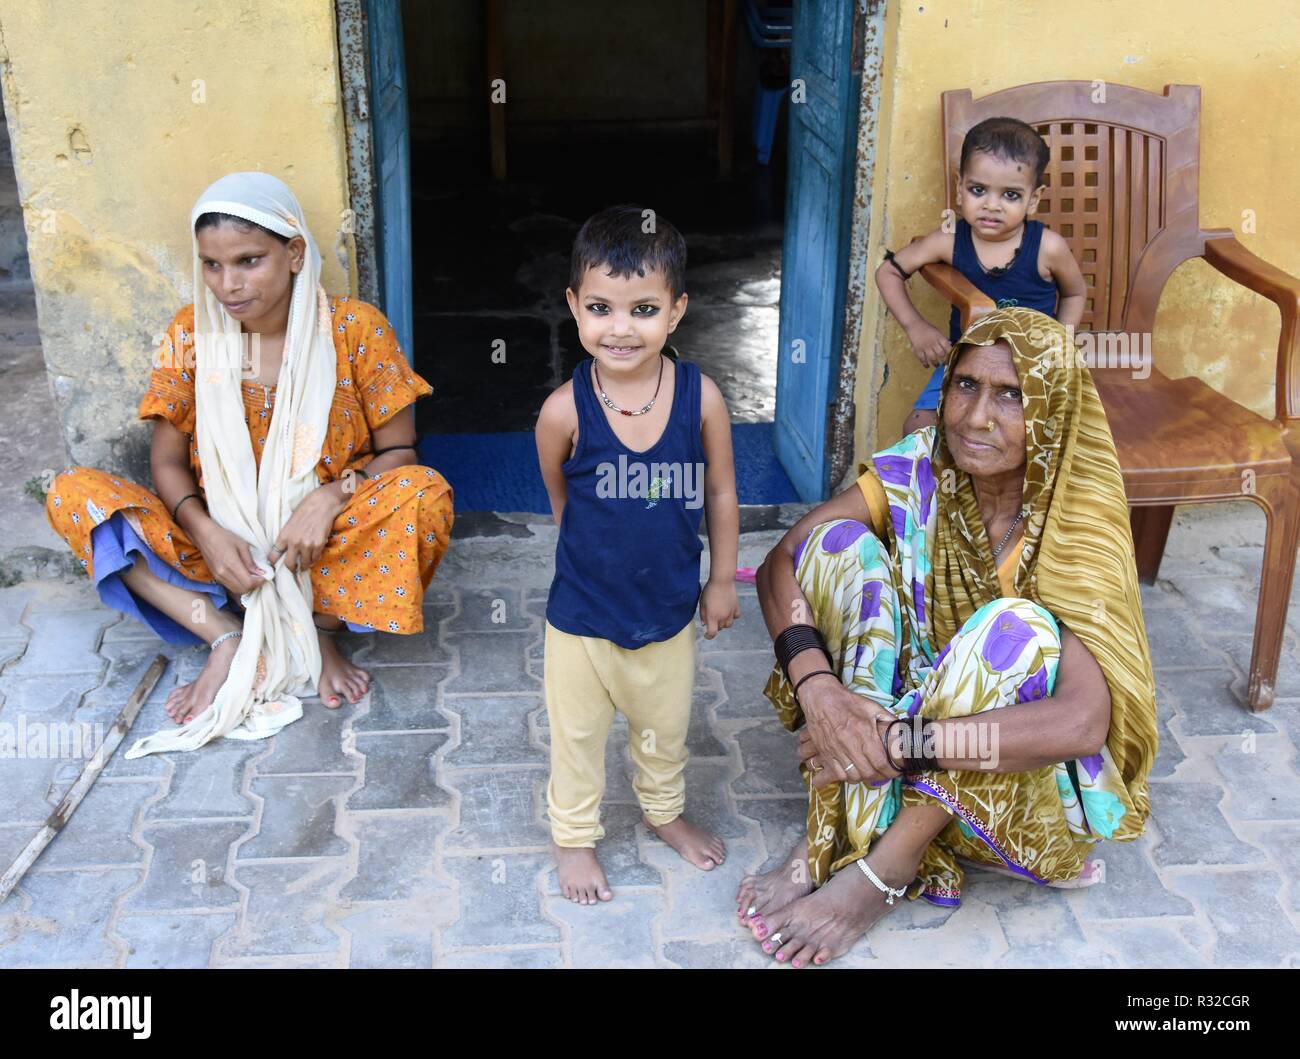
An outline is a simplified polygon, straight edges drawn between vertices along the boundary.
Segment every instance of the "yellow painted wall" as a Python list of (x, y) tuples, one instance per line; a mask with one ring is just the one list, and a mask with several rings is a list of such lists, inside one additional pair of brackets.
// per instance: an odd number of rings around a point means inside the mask
[(44, 350), (73, 460), (137, 474), (142, 470), (148, 431), (133, 423), (155, 342), (178, 307), (193, 299), (189, 213), (198, 194), (213, 180), (230, 171), (258, 169), (280, 176), (295, 190), (322, 251), (326, 289), (355, 290), (352, 237), (340, 234), (349, 193), (333, 0), (229, 0), (220, 4), (157, 0), (129, 4), (82, 0), (0, 0), (0, 68), (19, 189), (25, 214)]
[[(1232, 227), (1247, 248), (1293, 275), (1300, 275), (1300, 217), (1295, 190), (1300, 184), (1300, 126), (1295, 105), (1300, 86), (1300, 5), (1291, 0), (1249, 0), (1229, 5), (1213, 0), (909, 0), (890, 0), (885, 37), (885, 68), (869, 264), (873, 272), (885, 250), (938, 226), (944, 202), (939, 97), (947, 89), (970, 88), (976, 97), (1019, 84), (1053, 79), (1098, 79), (1159, 92), (1167, 82), (1202, 86), (1200, 204), (1202, 227)], [(1272, 304), (1235, 285), (1198, 260), (1177, 270), (1163, 295), (1155, 332), (1155, 364), (1172, 377), (1194, 374), (1271, 419), (1278, 317)], [(925, 377), (901, 330), (879, 301), (874, 282), (869, 282), (857, 383), (856, 459), (895, 440)], [(947, 306), (917, 278), (908, 287), (920, 311), (946, 334)], [(1256, 232), (1242, 233), (1244, 210), (1254, 210)]]

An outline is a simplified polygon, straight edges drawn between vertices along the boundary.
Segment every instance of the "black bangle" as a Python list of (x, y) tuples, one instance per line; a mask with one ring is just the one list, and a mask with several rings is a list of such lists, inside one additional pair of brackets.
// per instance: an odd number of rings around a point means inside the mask
[(404, 450), (410, 450), (419, 453), (414, 444), (406, 445), (392, 446), (373, 451), (370, 455), (377, 456), (391, 451)]
[[(919, 726), (908, 720), (900, 719), (888, 724), (883, 742), (886, 756), (892, 767), (904, 773), (915, 773), (938, 770), (938, 747), (933, 747), (933, 753), (927, 757), (925, 745), (927, 735), (934, 722), (929, 720), (921, 721)], [(902, 764), (897, 763), (890, 752), (890, 742), (894, 728), (899, 725), (903, 725), (905, 733), (901, 749)]]
[(353, 468), (349, 468), (344, 472), (345, 474), (350, 473), (354, 475), (358, 475), (366, 479), (370, 479), (371, 477), (365, 469), (361, 467), (357, 467)]
[(820, 670), (816, 670), (807, 674), (803, 677), (794, 685), (793, 693), (797, 703), (798, 701), (798, 693), (800, 688), (805, 682), (813, 677), (820, 675), (829, 675), (838, 679), (835, 673), (827, 668)]
[(193, 498), (203, 499), (200, 493), (191, 493), (181, 498), (174, 507), (171, 512), (171, 518), (173, 522), (176, 522), (177, 514), (181, 505), (187, 500)]
[(815, 626), (807, 624), (797, 624), (789, 627), (776, 637), (774, 644), (774, 652), (788, 682), (790, 680), (789, 664), (796, 655), (808, 649), (818, 649), (825, 657), (828, 668), (833, 667), (833, 663), (821, 632)]
[(912, 273), (907, 272), (896, 262), (894, 254), (891, 250), (886, 250), (884, 256), (885, 260), (893, 267), (905, 282), (911, 278)]

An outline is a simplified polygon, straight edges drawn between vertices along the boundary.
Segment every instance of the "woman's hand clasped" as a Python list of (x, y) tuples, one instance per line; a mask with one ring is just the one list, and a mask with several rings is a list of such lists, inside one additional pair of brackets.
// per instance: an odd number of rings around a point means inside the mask
[(838, 679), (828, 675), (807, 681), (800, 690), (799, 698), (806, 722), (799, 734), (800, 759), (812, 770), (811, 784), (817, 788), (838, 782), (863, 782), (876, 785), (894, 778), (900, 774), (890, 763), (882, 740), (884, 723), (898, 719), (883, 707), (848, 690)]
[(328, 541), (334, 521), (342, 509), (337, 498), (328, 485), (316, 489), (302, 501), (282, 528), (268, 557), (278, 565), (283, 562), (290, 571), (299, 572), (306, 569), (318, 559)]
[(237, 599), (265, 582), (264, 573), (253, 560), (250, 547), (247, 541), (213, 521), (209, 520), (201, 532), (196, 534), (195, 541), (213, 577)]

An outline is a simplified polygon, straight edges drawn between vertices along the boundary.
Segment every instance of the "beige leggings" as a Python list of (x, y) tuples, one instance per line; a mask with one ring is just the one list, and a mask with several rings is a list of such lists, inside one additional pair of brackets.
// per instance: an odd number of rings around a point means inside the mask
[(616, 709), (629, 721), (629, 749), (637, 771), (633, 785), (644, 814), (655, 826), (668, 823), (683, 813), (686, 740), (694, 682), (696, 631), (692, 621), (671, 639), (630, 651), (604, 639), (567, 634), (547, 623), (545, 635), (545, 689), (551, 741), (551, 774), (547, 792), (553, 841), (561, 847), (590, 847), (605, 835), (600, 823), (600, 804), (605, 784), (605, 744)]

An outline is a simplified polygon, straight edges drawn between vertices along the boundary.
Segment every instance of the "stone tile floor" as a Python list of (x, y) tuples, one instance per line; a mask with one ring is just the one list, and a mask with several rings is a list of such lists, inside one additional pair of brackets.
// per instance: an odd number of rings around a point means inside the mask
[[(607, 907), (576, 908), (556, 895), (544, 823), (547, 729), (541, 682), (542, 617), (555, 529), (519, 518), (501, 534), (456, 540), (426, 603), (424, 635), (351, 641), (376, 679), (367, 701), (330, 713), (312, 701), (305, 717), (268, 742), (222, 742), (192, 754), (112, 761), (75, 816), (0, 910), (0, 966), (560, 967), (564, 966), (771, 967), (734, 919), (732, 898), (742, 873), (777, 862), (799, 832), (803, 808), (791, 737), (779, 728), (760, 692), (772, 657), (751, 587), (744, 589), (740, 624), (700, 650), (688, 783), (690, 810), (725, 835), (730, 859), (715, 873), (699, 873), (650, 836), (639, 822), (619, 727), (610, 746), (603, 854), (617, 897)], [(1275, 707), (1254, 717), (1241, 706), (1259, 572), (1262, 518), (1246, 507), (1179, 515), (1159, 583), (1143, 594), (1159, 689), (1161, 750), (1152, 775), (1152, 818), (1140, 842), (1099, 847), (1105, 882), (1082, 890), (1040, 889), (997, 875), (972, 871), (963, 907), (954, 911), (908, 902), (880, 924), (842, 966), (1300, 966), (1300, 773), (1300, 611), (1293, 610)], [(203, 660), (198, 650), (169, 648), (104, 608), (84, 582), (27, 582), (0, 591), (0, 723), (110, 722), (158, 650), (173, 660), (133, 729), (137, 736), (164, 724), (161, 702), (174, 682), (191, 678)], [(20, 851), (81, 768), (79, 760), (0, 758), (0, 870)], [(780, 531), (745, 533), (740, 563), (755, 566)]]

